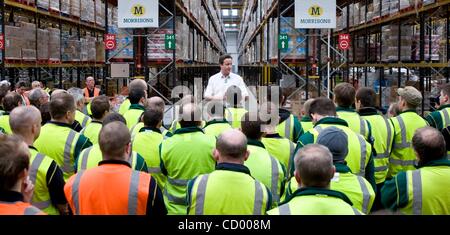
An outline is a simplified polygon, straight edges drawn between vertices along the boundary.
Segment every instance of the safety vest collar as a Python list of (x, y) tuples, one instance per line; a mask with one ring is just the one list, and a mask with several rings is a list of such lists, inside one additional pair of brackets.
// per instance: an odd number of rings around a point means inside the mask
[(312, 122), (312, 119), (311, 118), (307, 116), (303, 116), (301, 120), (301, 122)]
[(379, 113), (377, 109), (372, 107), (367, 107), (365, 108), (361, 108), (358, 112), (360, 116), (367, 116), (378, 115)]
[(248, 140), (247, 144), (250, 145), (260, 147), (265, 149), (265, 146), (261, 141), (252, 139), (248, 139)]
[(192, 133), (196, 132), (200, 132), (204, 133), (204, 131), (199, 127), (187, 127), (185, 128), (181, 128), (176, 130), (173, 134), (173, 135), (182, 134)]
[(54, 121), (50, 121), (46, 124), (51, 124), (62, 127), (66, 127), (72, 129), (72, 125), (70, 125), (66, 123), (58, 122)]
[(206, 123), (206, 124), (204, 128), (205, 128), (210, 125), (217, 124), (223, 124), (228, 123), (230, 122), (225, 119), (214, 119), (210, 121)]
[(37, 151), (38, 151), (36, 147), (35, 149), (35, 147), (30, 145), (29, 147), (28, 145), (29, 149), (31, 149)]
[(441, 106), (440, 106), (438, 110), (442, 110), (446, 108), (450, 108), (450, 104), (446, 104)]
[(107, 165), (123, 165), (128, 167), (131, 168), (131, 164), (129, 162), (120, 160), (106, 160), (99, 162), (98, 166)]
[(355, 112), (356, 114), (356, 110), (350, 107), (345, 107), (339, 106), (336, 108), (336, 112)]
[(5, 116), (9, 116), (10, 112), (4, 111), (3, 111), (2, 115)]
[(284, 122), (289, 118), (290, 118), (291, 114), (291, 112), (285, 109), (280, 108), (279, 111), (279, 118), (280, 116), (279, 124), (283, 123)]
[(140, 134), (142, 132), (151, 131), (156, 132), (160, 134), (162, 134), (161, 130), (159, 128), (149, 127), (143, 127), (139, 130)]
[(345, 164), (341, 163), (335, 163), (336, 172), (341, 173), (352, 173), (350, 168)]
[(90, 122), (93, 123), (103, 125), (103, 123), (101, 121), (93, 120)]
[(318, 195), (324, 195), (341, 199), (343, 200), (350, 205), (353, 206), (353, 204), (349, 198), (344, 194), (340, 192), (334, 190), (319, 188), (312, 187), (308, 187), (306, 188), (301, 188), (296, 190), (290, 197), (286, 199), (285, 203), (289, 202), (291, 200), (295, 197), (303, 196)]
[(7, 202), (23, 202), (24, 199), (22, 194), (18, 192), (14, 191), (0, 191), (0, 201)]
[(237, 172), (244, 173), (250, 175), (251, 175), (250, 172), (249, 168), (244, 165), (240, 164), (228, 163), (218, 163), (215, 169), (217, 170), (221, 170)]
[(337, 125), (344, 126), (348, 127), (348, 123), (344, 120), (336, 117), (325, 117), (318, 121), (314, 126), (315, 127), (321, 124)]
[(428, 167), (439, 166), (450, 166), (450, 160), (447, 159), (447, 156), (445, 156), (445, 158), (437, 160), (435, 160), (424, 163), (419, 162), (418, 168)]
[(139, 104), (131, 104), (129, 108), (129, 110), (133, 109), (136, 110), (140, 110), (145, 111), (145, 107)]
[(278, 134), (280, 133), (275, 133), (273, 134), (267, 134), (263, 137), (266, 138), (280, 139), (284, 138)]
[(410, 109), (403, 111), (399, 113), (399, 115), (402, 114), (410, 112), (416, 113), (417, 115), (417, 111), (414, 109)]

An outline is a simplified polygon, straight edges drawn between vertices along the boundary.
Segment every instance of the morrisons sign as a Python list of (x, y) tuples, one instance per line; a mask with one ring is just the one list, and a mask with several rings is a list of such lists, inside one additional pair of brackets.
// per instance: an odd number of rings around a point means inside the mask
[(295, 0), (295, 28), (308, 28), (312, 29), (317, 28), (336, 28), (336, 0)]
[(159, 5), (158, 0), (119, 0), (118, 17), (119, 18), (118, 23), (118, 28), (144, 28), (159, 27), (159, 22), (158, 18), (159, 12)]

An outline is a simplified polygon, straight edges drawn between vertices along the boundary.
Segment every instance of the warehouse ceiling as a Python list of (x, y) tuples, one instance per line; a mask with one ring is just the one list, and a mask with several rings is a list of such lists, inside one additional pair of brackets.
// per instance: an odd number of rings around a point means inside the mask
[(220, 0), (220, 5), (222, 12), (222, 18), (226, 31), (236, 31), (239, 29), (240, 25), (243, 7), (244, 0)]

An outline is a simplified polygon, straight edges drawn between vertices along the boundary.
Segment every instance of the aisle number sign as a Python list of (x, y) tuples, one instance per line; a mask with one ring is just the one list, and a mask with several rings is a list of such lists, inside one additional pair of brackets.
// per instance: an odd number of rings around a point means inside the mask
[(320, 28), (325, 29), (336, 28), (336, 0), (295, 0), (295, 28), (314, 29), (318, 29)]
[(0, 34), (0, 50), (4, 50), (5, 46), (5, 45), (4, 42), (5, 44), (4, 34)]
[(165, 49), (168, 50), (175, 50), (176, 43), (175, 42), (175, 35), (173, 34), (166, 34), (165, 37)]
[(159, 0), (118, 0), (118, 28), (159, 28)]
[(348, 50), (350, 47), (350, 35), (348, 34), (339, 34), (338, 41), (338, 46), (340, 50)]
[(283, 50), (288, 48), (289, 42), (289, 38), (287, 34), (280, 34), (279, 37), (279, 49)]
[(105, 49), (108, 50), (114, 50), (116, 47), (116, 35), (114, 34), (105, 34), (104, 39)]

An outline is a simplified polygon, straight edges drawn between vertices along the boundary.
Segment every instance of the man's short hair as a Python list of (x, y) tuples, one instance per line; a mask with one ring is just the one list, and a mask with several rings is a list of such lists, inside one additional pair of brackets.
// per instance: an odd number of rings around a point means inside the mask
[(33, 81), (31, 85), (32, 87), (32, 89), (39, 88), (41, 87), (41, 82), (39, 81)]
[(140, 89), (131, 89), (128, 97), (129, 99), (131, 104), (138, 104), (142, 98), (145, 98), (145, 91)]
[(50, 121), (51, 121), (50, 108), (50, 103), (45, 103), (39, 107), (39, 109), (41, 113), (42, 122), (41, 124), (43, 125)]
[(15, 134), (28, 134), (27, 131), (29, 131), (32, 124), (40, 123), (41, 119), (41, 115), (40, 110), (33, 106), (22, 106), (15, 109), (10, 113), (10, 117), (9, 122), (11, 129)]
[(99, 136), (99, 143), (101, 151), (105, 159), (120, 159), (124, 157), (124, 153), (127, 146), (131, 141), (131, 136), (128, 129), (126, 125), (121, 122), (112, 122), (102, 127)]
[(376, 105), (376, 95), (375, 91), (371, 88), (365, 87), (359, 88), (356, 94), (356, 100), (361, 102), (361, 105), (364, 107), (375, 107)]
[(309, 113), (309, 116), (311, 116), (311, 114), (318, 114), (324, 116), (337, 116), (336, 112), (336, 108), (334, 103), (329, 99), (324, 97), (313, 99), (315, 100), (311, 102)]
[(303, 109), (305, 115), (309, 116), (310, 112), (311, 103), (315, 100), (313, 99), (308, 99), (303, 105), (302, 109)]
[(4, 97), (3, 102), (3, 107), (6, 112), (11, 112), (14, 108), (18, 107), (20, 102), (22, 102), (22, 97), (18, 94), (14, 92), (10, 92)]
[(74, 87), (71, 88), (66, 91), (71, 95), (72, 95), (76, 103), (77, 103), (83, 100), (84, 98), (84, 93), (83, 89), (78, 88)]
[(54, 94), (50, 102), (50, 114), (53, 119), (60, 119), (62, 118), (70, 111), (74, 112), (76, 110), (75, 103), (73, 96), (67, 93), (63, 92), (62, 93)]
[(438, 160), (443, 158), (447, 156), (446, 145), (445, 139), (441, 132), (434, 128), (430, 127), (425, 127), (423, 128), (417, 129), (413, 137), (412, 141), (413, 147), (416, 152), (421, 160), (426, 162), (434, 160)]
[(149, 98), (148, 103), (148, 107), (154, 109), (159, 109), (163, 111), (164, 113), (165, 109), (165, 103), (163, 99), (157, 96), (156, 96)]
[(241, 122), (241, 129), (248, 139), (259, 140), (262, 136), (263, 135), (262, 126), (264, 124), (260, 118), (259, 114), (253, 114), (249, 112), (248, 112), (242, 117)]
[(40, 100), (39, 99), (43, 98), (45, 94), (44, 93), (45, 91), (43, 89), (39, 88), (35, 88), (31, 90), (28, 96), (28, 97), (30, 101), (30, 103), (36, 103)]
[(201, 125), (201, 110), (199, 106), (195, 104), (189, 103), (190, 104), (186, 104), (181, 107), (181, 119), (179, 122), (182, 128), (191, 127), (197, 127)]
[(0, 135), (0, 192), (10, 191), (16, 184), (19, 179), (20, 174), (22, 173), (24, 169), (29, 169), (29, 163), (30, 154), (28, 149), (22, 140), (22, 139), (17, 136), (13, 135)]
[(110, 106), (109, 99), (107, 96), (101, 95), (103, 96), (98, 96), (93, 99), (91, 105), (91, 107), (92, 117), (96, 119), (102, 119), (105, 113), (110, 111)]
[(27, 83), (24, 81), (18, 81), (20, 82), (16, 83), (16, 87), (15, 85), (16, 89), (22, 87), (27, 87)]
[(241, 141), (235, 141), (235, 139), (226, 138), (228, 133), (232, 132), (236, 132), (241, 134), (240, 135), (244, 135), (237, 130), (228, 130), (223, 133), (217, 138), (216, 143), (216, 148), (222, 156), (230, 157), (231, 158), (236, 159), (240, 159), (244, 157), (247, 151), (247, 137), (243, 136), (242, 137)]
[(450, 98), (450, 83), (446, 83), (448, 84), (444, 84), (441, 89), (441, 90), (443, 94), (449, 96)]
[(140, 79), (136, 79), (132, 81), (131, 81), (129, 85), (129, 90), (131, 93), (131, 90), (138, 89), (138, 90), (142, 90), (146, 91), (148, 88), (147, 84), (144, 80)]
[(143, 114), (143, 121), (145, 126), (150, 127), (157, 127), (158, 124), (162, 121), (163, 117), (163, 111), (162, 113), (161, 109), (155, 109), (147, 108)]
[(353, 105), (355, 101), (355, 93), (356, 93), (355, 89), (352, 84), (346, 83), (340, 83), (334, 88), (334, 92), (335, 98), (337, 105), (344, 107), (349, 107)]
[(326, 146), (315, 144), (310, 144), (300, 149), (295, 158), (295, 169), (299, 174), (303, 184), (307, 187), (318, 187), (322, 188), (328, 186), (333, 176), (331, 173), (333, 166), (333, 157), (331, 153)]
[(233, 59), (231, 55), (227, 54), (220, 56), (219, 59), (219, 64), (222, 65), (223, 65), (225, 60), (228, 59)]
[(120, 114), (118, 113), (110, 113), (103, 119), (102, 126), (105, 126), (110, 123), (115, 122), (121, 122), (126, 125), (127, 125), (126, 119)]
[(242, 99), (242, 93), (241, 89), (237, 86), (233, 85), (228, 88), (225, 94), (227, 103), (234, 106), (235, 107), (239, 105), (241, 103)]

